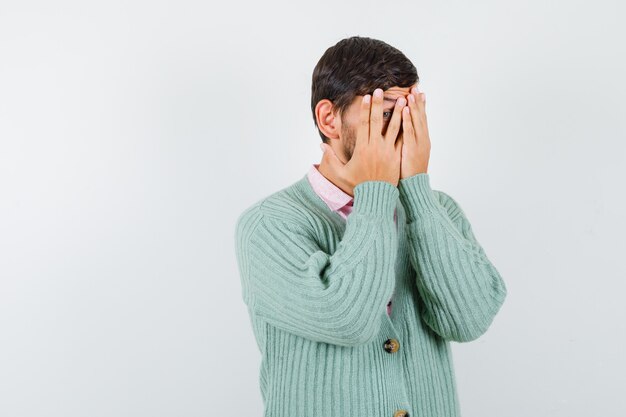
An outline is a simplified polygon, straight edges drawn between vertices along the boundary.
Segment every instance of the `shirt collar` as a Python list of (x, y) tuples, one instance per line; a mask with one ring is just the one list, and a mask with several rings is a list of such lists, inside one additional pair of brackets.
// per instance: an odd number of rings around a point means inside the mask
[(334, 211), (338, 210), (347, 205), (352, 205), (353, 201), (353, 197), (346, 193), (328, 179), (320, 172), (318, 168), (320, 164), (314, 164), (311, 165), (307, 175), (310, 182), (316, 192), (326, 203)]

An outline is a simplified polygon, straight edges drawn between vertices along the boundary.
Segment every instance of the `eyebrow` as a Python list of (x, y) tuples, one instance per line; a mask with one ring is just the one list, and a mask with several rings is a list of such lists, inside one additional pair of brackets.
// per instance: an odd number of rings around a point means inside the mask
[(395, 99), (388, 97), (383, 97), (383, 101), (388, 102), (394, 103), (394, 106), (392, 106), (386, 109), (388, 110), (392, 109), (394, 107), (397, 100), (397, 98)]

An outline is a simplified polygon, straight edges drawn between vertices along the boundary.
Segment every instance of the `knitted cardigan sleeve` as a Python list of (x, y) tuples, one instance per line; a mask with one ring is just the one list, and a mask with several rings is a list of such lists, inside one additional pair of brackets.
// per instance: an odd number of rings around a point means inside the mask
[(263, 204), (245, 212), (237, 222), (236, 235), (237, 256), (244, 300), (253, 313), (273, 326), (311, 340), (345, 346), (355, 346), (369, 342), (377, 335), (386, 306), (395, 286), (395, 263), (398, 245), (397, 232), (393, 218), (399, 191), (391, 183), (383, 181), (365, 181), (354, 187), (353, 211), (347, 219), (344, 234), (333, 253), (328, 253), (319, 246), (312, 232), (311, 224), (300, 224), (282, 219), (275, 208), (264, 210)]
[(420, 314), (427, 325), (443, 338), (450, 341), (465, 342), (472, 341), (485, 333), (503, 303), (507, 293), (505, 284), (497, 270), (487, 257), (483, 249), (474, 236), (470, 224), (458, 203), (447, 194), (437, 190), (431, 190), (428, 173), (422, 173), (400, 180), (398, 186), (400, 200), (407, 214), (406, 218), (410, 260), (413, 267), (417, 273), (416, 284), (422, 300)]

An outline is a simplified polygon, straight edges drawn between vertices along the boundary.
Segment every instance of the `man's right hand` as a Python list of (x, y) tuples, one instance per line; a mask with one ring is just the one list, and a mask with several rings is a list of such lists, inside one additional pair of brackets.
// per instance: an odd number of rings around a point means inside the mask
[(383, 122), (383, 90), (378, 88), (374, 91), (373, 98), (368, 94), (364, 96), (361, 103), (359, 125), (357, 126), (355, 147), (351, 159), (345, 164), (339, 159), (331, 147), (326, 144), (322, 144), (325, 149), (320, 166), (320, 171), (336, 185), (352, 196), (354, 187), (362, 182), (369, 181), (387, 181), (395, 186), (399, 183), (402, 143), (402, 137), (398, 138), (398, 133), (402, 123), (401, 112), (407, 101), (402, 97), (397, 99), (391, 120), (385, 134), (382, 134)]

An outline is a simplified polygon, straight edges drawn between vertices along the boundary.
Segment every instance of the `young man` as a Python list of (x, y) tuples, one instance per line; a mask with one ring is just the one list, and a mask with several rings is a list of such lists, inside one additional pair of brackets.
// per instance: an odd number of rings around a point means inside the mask
[(419, 81), (415, 67), (400, 51), (379, 40), (355, 36), (339, 42), (324, 53), (313, 73), (311, 109), (325, 149), (321, 164), (313, 164), (301, 179), (250, 206), (238, 217), (236, 229), (236, 250), (243, 294), (262, 359), (259, 379), (266, 417), (444, 417), (461, 416), (449, 342), (471, 342), (486, 332), (507, 296), (505, 284), (476, 239), (462, 209), (447, 193), (431, 189), (427, 171), (430, 147), (423, 94), (414, 89)]

